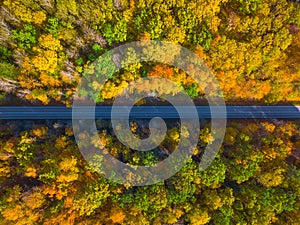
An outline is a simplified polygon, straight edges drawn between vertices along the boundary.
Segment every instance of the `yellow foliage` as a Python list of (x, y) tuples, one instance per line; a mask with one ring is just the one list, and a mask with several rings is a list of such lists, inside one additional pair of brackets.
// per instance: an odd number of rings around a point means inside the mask
[(77, 163), (77, 159), (72, 156), (71, 158), (64, 158), (60, 164), (59, 163), (60, 170), (65, 171), (63, 172), (71, 171), (78, 172), (78, 168), (76, 167)]
[(274, 170), (264, 173), (259, 176), (258, 181), (265, 186), (268, 187), (268, 188), (277, 186), (281, 184), (284, 178), (282, 174), (284, 171), (285, 170), (281, 168), (277, 168), (279, 169)]
[(78, 174), (61, 174), (57, 177), (57, 181), (62, 183), (66, 183), (74, 181), (78, 179)]
[(197, 210), (197, 212), (193, 212), (190, 219), (190, 224), (193, 225), (202, 225), (206, 224), (210, 221), (211, 217), (209, 215), (207, 211), (203, 211)]
[(16, 205), (15, 207), (10, 207), (3, 210), (1, 214), (2, 214), (3, 217), (7, 220), (11, 221), (15, 221), (24, 216), (24, 211), (20, 205)]
[(36, 71), (32, 63), (31, 62), (30, 58), (26, 56), (24, 59), (24, 60), (22, 64), (22, 74), (32, 73), (36, 72)]
[(98, 135), (94, 135), (92, 138), (91, 143), (96, 147), (100, 149), (104, 149), (107, 143), (108, 143), (107, 139), (105, 135), (101, 135), (100, 138)]
[(146, 32), (142, 34), (139, 39), (142, 40), (146, 41), (147, 40), (151, 40), (151, 34), (150, 34), (147, 32)]
[[(62, 72), (60, 72), (60, 76), (63, 83), (70, 84), (73, 82), (73, 81), (70, 76), (69, 76)], [(75, 75), (74, 73), (73, 75)]]
[[(255, 99), (261, 100), (264, 97), (271, 91), (271, 86), (269, 81), (267, 81), (259, 83), (253, 87), (252, 88), (253, 91), (250, 93), (249, 98), (251, 98), (251, 96)], [(249, 90), (248, 88), (247, 90)]]
[(25, 176), (29, 177), (33, 177), (33, 178), (37, 177), (37, 172), (35, 168), (34, 167), (31, 167), (27, 168), (27, 169), (25, 173)]
[(261, 123), (267, 132), (272, 133), (275, 129), (275, 125), (270, 123), (264, 122)]
[[(125, 10), (123, 12), (123, 17), (126, 22), (130, 22), (133, 16), (134, 10), (135, 8), (135, 4), (134, 0), (129, 0), (129, 6), (125, 7)], [(125, 2), (122, 2), (122, 5), (127, 3), (127, 1), (123, 1)]]
[(32, 14), (31, 10), (24, 5), (19, 1), (16, 1), (6, 0), (2, 3), (6, 6), (12, 11), (13, 11), (16, 16), (22, 21), (27, 23), (31, 23), (32, 21)]
[(63, 225), (73, 225), (75, 224), (74, 219), (75, 221), (75, 215), (72, 213), (73, 214), (65, 213), (64, 212), (59, 214), (54, 214), (47, 218), (43, 223), (45, 225), (52, 225), (56, 224)]
[(39, 25), (43, 23), (46, 19), (47, 18), (45, 13), (42, 11), (37, 11), (39, 12), (35, 12), (32, 14), (33, 20), (34, 23)]
[(47, 195), (51, 198), (55, 196), (56, 198), (56, 199), (60, 200), (61, 199), (65, 196), (67, 196), (67, 189), (66, 189), (63, 191), (60, 187), (55, 185), (56, 184), (52, 184), (52, 186), (45, 187), (44, 191), (43, 189), (43, 194), (46, 195)]
[(150, 225), (150, 224), (149, 220), (145, 217), (141, 211), (142, 210), (137, 209), (133, 207), (132, 207), (128, 213), (127, 216), (128, 214), (129, 219), (127, 220), (127, 224), (130, 225)]
[(62, 45), (61, 45), (59, 40), (54, 37), (50, 34), (46, 34), (48, 35), (41, 35), (39, 39), (38, 40), (41, 47), (48, 50), (57, 51), (62, 51), (63, 49)]
[(39, 100), (40, 101), (44, 104), (48, 104), (50, 101), (50, 100), (47, 95), (46, 93), (47, 92), (41, 89), (35, 89), (34, 91), (34, 95), (33, 93), (27, 95), (26, 98), (30, 100), (35, 99)]
[(73, 205), (74, 197), (72, 196), (67, 196), (64, 201), (64, 204), (65, 208), (71, 208)]
[(176, 142), (179, 141), (180, 135), (176, 128), (174, 128), (170, 130), (169, 135), (172, 140)]
[(59, 149), (65, 149), (65, 148), (68, 144), (68, 142), (65, 136), (60, 136), (60, 137), (56, 139), (55, 147)]
[(48, 131), (48, 127), (39, 127), (41, 128), (34, 129), (33, 128), (32, 133), (35, 137), (36, 136), (40, 138), (44, 137), (47, 133)]
[(105, 149), (103, 152), (103, 154), (109, 154), (110, 153), (112, 156), (117, 158), (119, 154), (119, 149), (115, 147), (111, 147), (109, 153), (108, 150), (109, 149)]
[(40, 71), (48, 71), (49, 66), (48, 63), (47, 59), (45, 57), (41, 56), (37, 56), (33, 58), (32, 62), (36, 69)]
[(130, 127), (132, 132), (135, 133), (137, 131), (138, 125), (134, 122), (130, 122)]
[(49, 76), (49, 75), (43, 72), (43, 73), (40, 74), (40, 78), (41, 82), (44, 86), (56, 87), (61, 86), (61, 82), (53, 77), (54, 76)]
[(257, 124), (253, 123), (249, 123), (244, 129), (244, 131), (248, 134), (256, 134), (254, 133), (258, 132), (259, 126)]
[[(184, 211), (180, 209), (176, 209), (176, 208), (174, 209), (170, 207), (169, 207), (166, 212), (162, 215), (161, 216), (164, 222), (167, 222), (169, 224), (173, 224), (177, 223), (179, 218), (184, 214)], [(161, 223), (156, 223), (159, 224)]]
[(5, 162), (2, 162), (2, 165), (0, 165), (0, 176), (3, 177), (10, 177), (11, 175), (11, 171), (12, 173), (9, 163)]
[(65, 130), (65, 134), (68, 136), (73, 136), (73, 129), (71, 128), (66, 128)]
[(185, 31), (186, 30), (181, 27), (172, 26), (170, 29), (170, 31), (168, 32), (167, 39), (165, 40), (175, 43), (184, 43), (186, 35)]
[(43, 194), (48, 195), (51, 197), (53, 197), (56, 193), (56, 188), (55, 184), (52, 184), (52, 186), (49, 186), (45, 187), (44, 192), (43, 190)]
[(109, 219), (111, 219), (113, 223), (122, 223), (124, 221), (125, 217), (125, 216), (124, 212), (120, 211), (122, 212), (118, 212), (110, 216)]
[(38, 54), (34, 57), (33, 56), (32, 62), (35, 67), (38, 70), (36, 71), (44, 72), (55, 73), (58, 66), (58, 56), (56, 52), (52, 50), (48, 50), (44, 51), (35, 48), (33, 49), (40, 53)]
[(63, 11), (67, 9), (70, 14), (74, 15), (78, 15), (77, 9), (77, 5), (75, 0), (60, 0), (62, 1), (58, 1), (58, 10), (62, 10)]
[(193, 155), (196, 155), (200, 153), (200, 150), (197, 148), (195, 148), (193, 152)]
[(214, 140), (214, 138), (211, 134), (210, 130), (207, 128), (203, 128), (205, 129), (200, 130), (200, 137), (201, 141), (202, 141), (207, 144), (211, 144)]
[(95, 81), (93, 81), (92, 84), (93, 90), (98, 91), (96, 90), (101, 90), (102, 86), (99, 82)]
[(217, 32), (218, 30), (219, 24), (220, 26), (221, 19), (215, 16), (209, 21), (208, 25), (211, 29), (213, 32)]
[(209, 190), (204, 193), (205, 197), (208, 200), (206, 201), (209, 206), (214, 210), (215, 210), (223, 206), (224, 205), (224, 201), (222, 199), (218, 194), (216, 190)]
[(57, 180), (59, 182), (66, 183), (74, 181), (78, 179), (78, 174), (79, 170), (77, 166), (76, 168), (77, 163), (77, 159), (72, 156), (71, 158), (63, 158), (61, 162), (59, 163), (59, 167), (61, 171), (61, 173), (58, 177)]

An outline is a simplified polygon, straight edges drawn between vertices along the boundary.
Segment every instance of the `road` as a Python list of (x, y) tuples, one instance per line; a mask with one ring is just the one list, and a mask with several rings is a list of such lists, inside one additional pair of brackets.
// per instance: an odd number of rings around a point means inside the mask
[[(11, 120), (23, 120), (28, 119), (32, 120), (39, 119), (63, 119), (68, 120), (72, 119), (72, 109), (61, 106), (0, 106), (0, 120), (10, 119)], [(249, 119), (253, 118), (260, 119), (274, 118), (281, 119), (300, 119), (300, 106), (226, 106), (227, 116), (228, 119)], [(130, 118), (148, 118), (159, 117), (168, 119), (169, 118), (180, 118), (174, 107), (170, 106), (134, 106), (131, 111)], [(85, 118), (110, 119), (111, 115), (111, 106), (97, 106), (95, 110), (95, 116), (90, 110), (90, 108), (85, 107), (75, 108), (74, 112), (74, 116), (84, 117)], [(196, 106), (199, 118), (211, 118), (211, 113), (209, 106)], [(184, 113), (183, 117), (188, 118), (192, 117), (190, 108), (187, 106), (178, 106)], [(120, 106), (118, 110), (118, 117), (123, 117), (129, 111), (129, 107)], [(213, 118), (224, 118), (224, 113), (218, 113), (218, 106), (211, 106), (213, 112), (216, 112)]]

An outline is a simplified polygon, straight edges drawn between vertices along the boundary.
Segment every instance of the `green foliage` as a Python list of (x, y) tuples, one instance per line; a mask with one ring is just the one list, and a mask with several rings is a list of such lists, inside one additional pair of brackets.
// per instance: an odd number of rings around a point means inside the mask
[(12, 51), (7, 48), (3, 46), (0, 46), (0, 61), (11, 60), (12, 56)]
[[(263, 161), (263, 157), (261, 152), (255, 150), (251, 144), (241, 143), (237, 148), (235, 153), (230, 153), (230, 155), (235, 155), (234, 160), (229, 161), (228, 172), (231, 179), (236, 181), (239, 183), (246, 181), (252, 177), (258, 172), (260, 167), (260, 163)], [(244, 138), (248, 138), (247, 136)]]
[(150, 220), (156, 218), (159, 214), (160, 211), (166, 207), (168, 202), (166, 189), (165, 189), (163, 185), (151, 185), (153, 186), (149, 186), (138, 188), (137, 192), (134, 195), (133, 203), (136, 208), (142, 210), (147, 216)]
[[(275, 215), (279, 215), (281, 213), (286, 210), (289, 211), (293, 209), (295, 202), (295, 195), (287, 190), (275, 188), (271, 188), (267, 189), (258, 187), (252, 183), (249, 184), (249, 186), (244, 185), (243, 191), (237, 195), (237, 200), (233, 206), (239, 216), (234, 218), (234, 222), (238, 222), (238, 220), (242, 220), (248, 223), (270, 224), (273, 220)], [(247, 212), (247, 214), (243, 216), (243, 212)]]
[(89, 53), (88, 58), (90, 61), (95, 61), (97, 58), (98, 57), (94, 54), (90, 54)]
[(194, 84), (190, 85), (184, 85), (184, 89), (187, 94), (192, 98), (195, 98), (199, 96), (198, 90), (198, 86), (197, 84)]
[(109, 45), (112, 45), (113, 42), (121, 42), (126, 41), (127, 37), (127, 24), (125, 20), (123, 19), (119, 20), (118, 20), (116, 24), (112, 25), (111, 23), (106, 24), (104, 27), (103, 35), (106, 39)]
[(0, 76), (5, 78), (13, 80), (17, 80), (18, 75), (19, 71), (19, 69), (15, 66), (9, 63), (4, 61), (2, 63), (0, 60)]
[(56, 203), (52, 205), (54, 206), (49, 207), (49, 214), (48, 216), (52, 214), (58, 213), (62, 208), (63, 210), (63, 201), (61, 200), (56, 202), (54, 202)]
[(191, 41), (193, 44), (202, 46), (203, 50), (207, 50), (209, 49), (211, 44), (213, 40), (213, 37), (210, 31), (205, 27), (202, 27), (190, 36)]
[(213, 161), (213, 162), (207, 169), (201, 172), (200, 173), (200, 177), (203, 184), (208, 187), (212, 187), (214, 188), (219, 186), (224, 182), (226, 175), (225, 177), (226, 171), (226, 165), (219, 160), (217, 159)]
[(142, 152), (139, 154), (135, 154), (132, 159), (133, 163), (131, 164), (134, 164), (146, 166), (152, 166), (157, 164), (158, 162), (158, 157), (152, 152)]
[(5, 99), (6, 95), (6, 93), (2, 92), (0, 92), (0, 104), (2, 100), (3, 101)]
[(57, 167), (54, 167), (50, 165), (55, 165), (57, 164), (56, 160), (52, 159), (46, 159), (41, 163), (43, 167), (41, 171), (40, 170), (39, 180), (45, 183), (47, 183), (51, 184), (55, 181), (57, 176), (59, 173), (59, 171)]
[(12, 31), (13, 35), (13, 38), (17, 41), (18, 45), (19, 48), (24, 49), (31, 49), (34, 44), (37, 43), (37, 42), (36, 38), (37, 32), (33, 25), (30, 25), (26, 24), (23, 29), (19, 30), (14, 30)]
[[(230, 225), (232, 222), (231, 218), (234, 214), (234, 210), (230, 207), (223, 207), (215, 213), (213, 215), (212, 220), (215, 225)], [(243, 224), (241, 220), (240, 223), (241, 224)]]
[(102, 51), (104, 49), (98, 44), (94, 44), (92, 47), (95, 52), (97, 53)]
[(102, 205), (109, 196), (110, 195), (109, 186), (103, 179), (99, 179), (99, 180), (92, 183), (90, 183), (83, 187), (83, 190), (79, 193), (82, 193), (78, 196), (77, 196), (74, 202), (74, 206), (76, 210), (78, 210), (80, 215), (91, 215), (97, 209)]
[(16, 153), (15, 155), (21, 166), (30, 165), (32, 161), (34, 158), (34, 151), (32, 143), (33, 143), (34, 139), (28, 136), (28, 133), (24, 133), (26, 134), (22, 135), (17, 148)]
[(244, 13), (248, 14), (256, 12), (259, 9), (260, 5), (264, 2), (261, 0), (238, 0), (239, 4), (240, 4), (239, 9), (241, 11)]
[(47, 25), (46, 30), (55, 37), (58, 38), (58, 30), (61, 26), (59, 22), (59, 18), (54, 17), (52, 18), (48, 18), (47, 23)]
[[(192, 162), (190, 162), (186, 165), (185, 165), (177, 175), (177, 176), (170, 178), (167, 182), (169, 188), (168, 189), (168, 195), (167, 195), (169, 202), (170, 202), (174, 204), (182, 203), (188, 201), (193, 201), (194, 199), (193, 193), (194, 194), (196, 190), (196, 186), (194, 182), (194, 173), (195, 167), (196, 165)], [(197, 173), (196, 170), (195, 173)]]
[(158, 39), (162, 37), (163, 29), (162, 31), (163, 22), (161, 19), (161, 17), (153, 12), (151, 8), (150, 9), (148, 8), (149, 9), (142, 8), (139, 13), (133, 20), (135, 28), (140, 32), (145, 32), (149, 33), (152, 40)]
[(79, 66), (83, 66), (84, 64), (84, 59), (82, 58), (80, 58), (76, 60), (76, 64)]

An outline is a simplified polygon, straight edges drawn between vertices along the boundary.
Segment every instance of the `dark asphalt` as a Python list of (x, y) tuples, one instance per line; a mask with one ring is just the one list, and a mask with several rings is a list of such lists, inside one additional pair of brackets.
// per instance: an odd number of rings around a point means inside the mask
[[(67, 108), (63, 106), (0, 106), (0, 120), (11, 119), (9, 120), (40, 119), (61, 119), (72, 120), (72, 108)], [(260, 119), (274, 118), (281, 119), (300, 119), (300, 106), (226, 106), (227, 116), (228, 119), (249, 119), (253, 118)], [(130, 118), (151, 118), (155, 117), (168, 118), (180, 118), (175, 108), (171, 106), (134, 106), (130, 113)], [(84, 116), (84, 118), (111, 119), (111, 106), (97, 106), (95, 109), (95, 117), (90, 111), (88, 107), (75, 108), (74, 112), (74, 116)], [(196, 106), (199, 118), (211, 118), (211, 112), (209, 106)], [(183, 117), (188, 118), (192, 117), (190, 109), (188, 106), (177, 106), (182, 108), (184, 115)], [(122, 117), (129, 111), (129, 107), (119, 106), (118, 112), (118, 116)], [(224, 118), (224, 114), (218, 111), (218, 106), (211, 106), (216, 113), (213, 118)]]

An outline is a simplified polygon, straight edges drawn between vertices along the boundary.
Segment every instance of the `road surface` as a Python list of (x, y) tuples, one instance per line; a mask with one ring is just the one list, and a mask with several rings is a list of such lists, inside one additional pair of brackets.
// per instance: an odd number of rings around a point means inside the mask
[[(61, 106), (0, 106), (0, 120), (10, 119), (8, 120), (43, 119), (59, 119), (72, 120), (72, 109)], [(228, 119), (266, 119), (270, 118), (285, 119), (300, 119), (300, 106), (226, 106), (227, 116)], [(135, 119), (143, 118), (147, 119), (148, 118), (159, 117), (169, 119), (180, 118), (175, 108), (171, 106), (134, 106), (130, 113), (130, 118), (137, 118)], [(95, 116), (89, 108), (85, 107), (77, 108), (74, 111), (74, 116), (84, 116), (85, 118), (110, 119), (111, 117), (111, 106), (97, 106), (95, 109)], [(211, 118), (211, 113), (209, 106), (196, 106), (199, 118), (208, 119), (206, 118)], [(184, 113), (184, 117), (188, 118), (192, 117), (191, 115), (189, 106), (177, 106), (180, 107)], [(130, 108), (122, 106), (118, 110), (118, 116), (121, 117), (125, 116), (126, 112), (129, 112)], [(224, 113), (216, 113), (213, 118), (224, 118)], [(216, 112), (220, 111), (217, 106), (211, 106)]]

